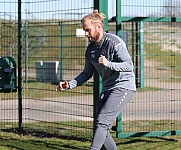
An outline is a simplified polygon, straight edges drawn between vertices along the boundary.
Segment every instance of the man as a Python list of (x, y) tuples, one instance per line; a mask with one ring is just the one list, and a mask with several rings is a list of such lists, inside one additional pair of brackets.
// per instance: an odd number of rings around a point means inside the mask
[(132, 99), (134, 94), (136, 90), (135, 83), (135, 76), (133, 70), (133, 64), (130, 56), (128, 52), (125, 44), (122, 39), (117, 36), (116, 35), (104, 32), (104, 14), (100, 13), (95, 9), (94, 12), (83, 17), (81, 21), (85, 32), (85, 36), (88, 38), (90, 43), (87, 48), (85, 55), (85, 65), (84, 69), (77, 77), (70, 81), (60, 82), (57, 88), (60, 91), (77, 87), (91, 78), (95, 69), (102, 78), (102, 86), (103, 84), (102, 92), (98, 101), (96, 111), (96, 117), (95, 115), (96, 123), (94, 129), (94, 134), (90, 150), (100, 150), (103, 145), (106, 150), (116, 150), (117, 148), (115, 143), (112, 137), (109, 132), (112, 124), (117, 117), (122, 111), (125, 105)]

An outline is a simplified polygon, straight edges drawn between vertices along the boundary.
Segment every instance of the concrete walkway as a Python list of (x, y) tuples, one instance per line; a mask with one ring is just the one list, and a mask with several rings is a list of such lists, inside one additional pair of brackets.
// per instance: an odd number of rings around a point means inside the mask
[[(84, 96), (66, 97), (45, 98), (36, 100), (30, 99), (23, 100), (23, 122), (42, 121), (51, 121), (49, 122), (58, 121), (70, 121), (81, 120), (88, 121), (93, 120), (93, 96), (92, 95), (88, 96)], [(179, 90), (162, 90), (164, 91), (140, 92), (136, 92), (134, 98), (125, 108), (123, 114), (123, 120), (163, 120), (167, 119), (174, 120), (181, 120), (181, 94)], [(0, 100), (0, 121), (18, 121), (18, 100)]]

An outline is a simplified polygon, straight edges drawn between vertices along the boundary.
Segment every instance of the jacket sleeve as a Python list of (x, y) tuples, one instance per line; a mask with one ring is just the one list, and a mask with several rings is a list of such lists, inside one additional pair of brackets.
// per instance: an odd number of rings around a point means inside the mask
[(94, 70), (93, 66), (92, 65), (89, 60), (86, 59), (85, 61), (85, 65), (83, 71), (76, 77), (72, 80), (68, 82), (69, 84), (69, 89), (75, 88), (76, 87), (82, 84), (91, 78), (93, 74)]
[(133, 64), (130, 56), (127, 50), (125, 43), (121, 42), (119, 43), (115, 46), (114, 47), (114, 57), (116, 58), (115, 60), (117, 61), (112, 62), (114, 61), (108, 61), (107, 68), (109, 68), (111, 70), (121, 72), (132, 72), (133, 70)]

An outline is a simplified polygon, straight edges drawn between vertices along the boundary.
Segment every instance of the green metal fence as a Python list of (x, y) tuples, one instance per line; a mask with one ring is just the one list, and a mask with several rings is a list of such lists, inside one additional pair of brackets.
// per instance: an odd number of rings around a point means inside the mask
[(0, 86), (1, 84), (0, 91), (0, 127), (1, 129), (10, 128), (18, 128), (18, 120), (19, 122), (18, 113), (18, 101), (17, 84), (17, 80), (16, 75), (17, 77), (18, 59), (18, 28), (18, 18), (17, 7), (18, 3), (14, 1), (14, 5), (10, 8), (12, 9), (7, 9), (8, 7), (11, 3), (0, 1), (1, 12), (0, 13), (0, 66)]
[[(81, 30), (80, 17), (92, 11), (92, 3), (88, 2), (81, 4), (81, 1), (77, 2), (72, 1), (36, 1), (28, 3), (28, 8), (33, 8), (26, 11), (26, 18), (24, 21), (24, 31), (23, 33), (25, 41), (25, 67), (25, 83), (23, 83), (24, 88), (24, 110), (25, 114), (23, 117), (25, 122), (22, 127), (29, 131), (35, 130), (37, 131), (41, 130), (45, 133), (49, 132), (53, 135), (81, 138), (84, 137), (85, 139), (91, 136), (93, 116), (92, 88), (93, 80), (86, 83), (82, 86), (73, 90), (64, 92), (56, 92), (57, 85), (60, 80), (69, 80), (76, 76), (83, 69), (84, 59), (84, 54), (87, 44), (87, 39), (81, 35)], [(39, 9), (32, 9), (37, 8)]]
[[(117, 136), (121, 138), (135, 136), (160, 136), (181, 134), (180, 125), (181, 124), (180, 115), (181, 111), (180, 106), (181, 102), (180, 93), (181, 88), (180, 83), (181, 76), (180, 71), (181, 65), (179, 60), (181, 55), (180, 52), (180, 42), (179, 38), (180, 34), (180, 24), (181, 26), (178, 10), (181, 6), (180, 4), (175, 1), (169, 2), (171, 1), (152, 1), (151, 3), (147, 1), (143, 1), (133, 2), (120, 0), (122, 6), (121, 13), (119, 8), (115, 21), (119, 22), (119, 36), (123, 31), (128, 33), (128, 40), (127, 45), (129, 50), (132, 55), (133, 62), (135, 65), (135, 69), (137, 92), (133, 101), (127, 106), (122, 114), (117, 118)], [(167, 10), (171, 10), (169, 15)], [(137, 13), (136, 18), (134, 13)]]
[[(41, 1), (34, 0), (4, 1), (0, 0), (1, 7), (0, 18), (0, 57), (7, 57), (11, 56), (15, 61), (17, 65), (17, 92), (0, 92), (0, 129), (7, 129), (17, 128), (26, 130), (28, 132), (39, 132), (43, 134), (51, 133), (50, 134), (59, 136), (80, 137), (84, 139), (91, 137), (92, 133), (94, 110), (93, 106), (99, 95), (101, 90), (101, 78), (95, 73), (94, 77), (80, 87), (72, 90), (60, 93), (56, 91), (56, 87), (59, 80), (69, 80), (76, 76), (84, 68), (84, 54), (88, 41), (82, 34), (80, 19), (86, 14), (91, 13), (94, 8), (106, 14), (105, 29), (108, 32), (113, 32), (122, 37), (125, 41), (132, 58), (135, 68), (137, 91), (135, 97), (126, 107), (121, 115), (117, 118), (117, 137), (121, 138), (133, 136), (154, 136), (173, 135), (181, 133), (180, 125), (181, 105), (180, 93), (181, 87), (180, 83), (181, 79), (180, 49), (181, 45), (179, 40), (181, 23), (178, 15), (178, 9), (180, 5), (175, 6), (167, 1), (158, 2), (154, 1), (150, 2), (141, 0), (136, 2), (129, 0), (117, 0), (111, 3), (108, 0), (100, 1), (67, 0)], [(170, 7), (175, 10), (177, 13), (170, 12)]]

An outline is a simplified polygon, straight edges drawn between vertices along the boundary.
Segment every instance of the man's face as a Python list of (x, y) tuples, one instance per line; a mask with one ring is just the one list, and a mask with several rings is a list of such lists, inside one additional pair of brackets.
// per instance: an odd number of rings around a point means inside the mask
[(92, 24), (91, 20), (86, 20), (83, 24), (83, 30), (85, 31), (85, 35), (88, 39), (90, 42), (98, 42), (99, 36), (100, 36), (100, 32), (96, 29), (96, 25), (94, 24)]

